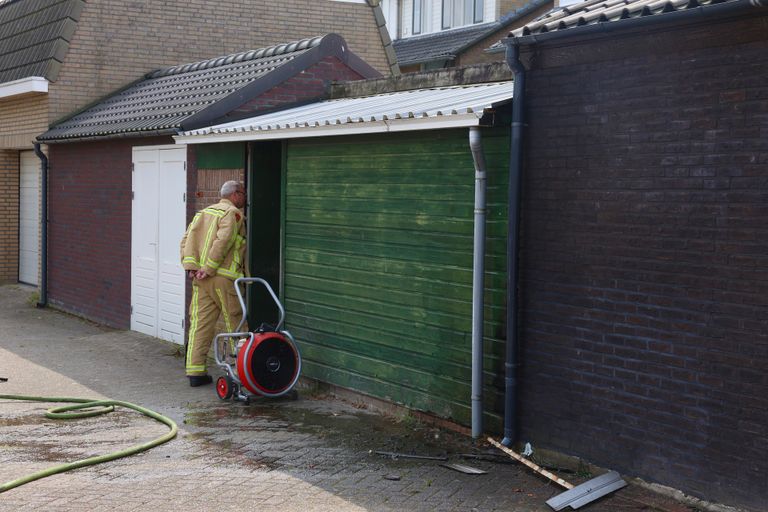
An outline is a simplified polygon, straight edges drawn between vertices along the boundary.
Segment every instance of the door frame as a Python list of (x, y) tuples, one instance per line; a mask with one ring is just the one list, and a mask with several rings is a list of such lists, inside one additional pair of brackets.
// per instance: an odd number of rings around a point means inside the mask
[[(157, 186), (160, 187), (161, 159), (162, 150), (179, 150), (183, 152), (184, 171), (183, 196), (179, 206), (179, 211), (182, 215), (183, 224), (180, 228), (180, 237), (186, 227), (187, 216), (188, 166), (188, 146), (180, 144), (160, 144), (162, 145), (131, 146), (131, 162), (132, 172), (131, 185), (132, 195), (131, 218), (131, 260), (130, 264), (131, 280), (131, 330), (136, 330), (134, 322), (134, 313), (136, 278), (135, 262), (137, 255), (136, 251), (135, 226), (137, 208), (147, 206), (140, 203), (137, 199), (135, 163), (137, 152), (155, 152), (157, 164)], [(158, 223), (157, 230), (157, 242), (155, 248), (155, 260), (158, 274), (156, 294), (156, 309), (155, 332), (149, 335), (159, 338), (162, 333), (160, 311), (160, 281), (159, 276), (162, 264), (160, 260), (162, 240), (159, 240), (161, 229), (160, 225), (163, 221), (163, 217), (160, 213), (160, 202), (170, 200), (168, 194), (160, 195), (154, 207)], [(179, 276), (182, 288), (181, 295), (182, 307), (179, 318), (182, 338), (178, 341), (162, 338), (180, 345), (184, 345), (186, 324), (186, 281), (183, 270), (179, 262)]]

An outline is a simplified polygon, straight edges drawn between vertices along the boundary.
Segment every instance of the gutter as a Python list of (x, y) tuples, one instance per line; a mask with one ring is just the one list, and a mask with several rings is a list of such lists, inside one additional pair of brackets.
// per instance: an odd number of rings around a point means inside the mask
[(38, 143), (51, 144), (98, 141), (131, 138), (147, 137), (166, 136), (173, 136), (179, 133), (179, 128), (167, 128), (162, 129), (143, 131), (135, 131), (121, 132), (99, 135), (74, 136), (70, 137), (45, 139), (44, 135), (37, 137)]
[(48, 171), (48, 159), (40, 148), (40, 143), (34, 142), (34, 152), (41, 161), (41, 259), (41, 277), (39, 299), (36, 307), (41, 308), (46, 307), (48, 302), (47, 297), (47, 242), (48, 232), (47, 228), (48, 224), (47, 219)]

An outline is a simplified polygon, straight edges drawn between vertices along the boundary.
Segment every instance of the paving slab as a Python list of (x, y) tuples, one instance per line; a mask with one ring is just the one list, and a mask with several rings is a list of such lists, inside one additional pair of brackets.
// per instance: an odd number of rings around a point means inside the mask
[[(262, 512), (363, 511), (501, 511), (542, 512), (551, 510), (544, 502), (563, 490), (509, 461), (466, 459), (459, 454), (489, 454), (494, 450), (455, 432), (412, 421), (402, 421), (326, 395), (302, 391), (297, 399), (258, 399), (249, 405), (219, 401), (212, 386), (189, 388), (179, 347), (135, 332), (108, 329), (53, 310), (35, 308), (28, 286), (0, 286), (0, 376), (10, 380), (0, 384), (0, 394), (109, 398), (136, 403), (170, 417), (181, 427), (175, 440), (138, 455), (45, 478), (5, 492), (0, 497), (0, 510), (93, 511), (258, 510)], [(158, 437), (168, 430), (165, 426), (127, 409), (84, 420), (47, 420), (42, 413), (53, 404), (0, 400), (0, 483), (52, 465), (117, 450)], [(581, 509), (593, 512), (653, 511), (688, 512), (695, 510), (633, 484), (623, 490)], [(376, 455), (376, 450), (448, 457), (448, 462), (460, 463), (488, 471), (482, 475), (467, 475), (442, 466), (440, 461)]]

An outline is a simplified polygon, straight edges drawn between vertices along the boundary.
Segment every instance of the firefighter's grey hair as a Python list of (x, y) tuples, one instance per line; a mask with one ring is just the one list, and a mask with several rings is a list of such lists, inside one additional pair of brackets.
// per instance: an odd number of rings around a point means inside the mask
[(243, 189), (244, 187), (243, 183), (238, 181), (231, 180), (224, 183), (221, 188), (220, 193), (220, 197), (224, 198), (230, 196), (234, 193), (239, 189)]

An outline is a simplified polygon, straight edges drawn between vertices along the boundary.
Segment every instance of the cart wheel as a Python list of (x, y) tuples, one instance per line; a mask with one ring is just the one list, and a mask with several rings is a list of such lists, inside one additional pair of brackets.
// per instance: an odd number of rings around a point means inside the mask
[(231, 380), (228, 376), (222, 376), (217, 379), (216, 386), (216, 392), (218, 397), (222, 400), (226, 400), (232, 397), (233, 393), (233, 384)]

